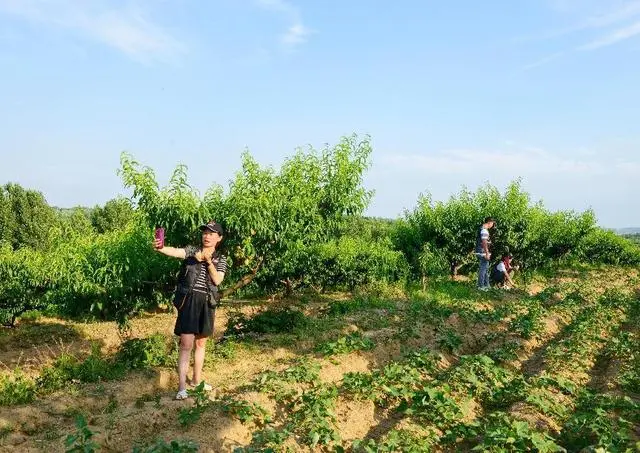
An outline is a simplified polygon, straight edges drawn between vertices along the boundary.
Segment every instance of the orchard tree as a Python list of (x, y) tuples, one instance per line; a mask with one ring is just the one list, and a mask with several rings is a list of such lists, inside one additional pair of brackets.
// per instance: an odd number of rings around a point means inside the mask
[(394, 240), (397, 247), (404, 252), (417, 275), (422, 267), (420, 255), (425, 243), (429, 243), (432, 251), (438, 251), (449, 261), (453, 274), (462, 265), (475, 262), (474, 248), (478, 230), (484, 218), (490, 216), (497, 220), (497, 227), (491, 231), (492, 251), (493, 257), (497, 258), (507, 250), (514, 255), (523, 270), (533, 270), (567, 256), (578, 249), (582, 239), (596, 227), (595, 217), (590, 210), (580, 214), (570, 211), (564, 211), (552, 213), (544, 209), (542, 203), (532, 204), (529, 195), (521, 189), (520, 180), (511, 183), (503, 194), (495, 187), (488, 185), (480, 188), (474, 193), (465, 189), (445, 202), (433, 202), (429, 194), (420, 197), (417, 207), (411, 212), (407, 212), (394, 233)]
[(124, 197), (120, 197), (107, 201), (103, 207), (97, 205), (92, 211), (90, 217), (91, 223), (98, 233), (104, 233), (112, 231), (124, 229), (129, 222), (134, 218), (134, 211), (130, 201)]
[(333, 147), (326, 146), (322, 151), (298, 149), (294, 156), (285, 160), (279, 170), (269, 167), (262, 167), (247, 151), (242, 154), (242, 166), (226, 192), (218, 185), (213, 185), (202, 198), (187, 182), (186, 167), (179, 165), (166, 188), (159, 188), (153, 170), (147, 167), (143, 168), (128, 155), (123, 154), (121, 172), (125, 186), (133, 189), (133, 200), (140, 211), (144, 214), (149, 228), (159, 225), (167, 228), (167, 242), (179, 246), (198, 239), (194, 235), (199, 224), (212, 218), (222, 224), (226, 232), (223, 246), (233, 262), (228, 281), (236, 282), (226, 290), (226, 295), (254, 281), (267, 290), (283, 286), (289, 291), (298, 283), (303, 281), (311, 264), (313, 250), (317, 244), (335, 239), (348, 230), (350, 219), (360, 216), (369, 203), (372, 193), (362, 187), (363, 174), (370, 164), (371, 147), (369, 139), (359, 140), (355, 135), (343, 139)]
[(0, 241), (8, 244), (14, 249), (26, 247), (37, 249), (45, 249), (48, 245), (48, 231), (54, 225), (56, 218), (54, 209), (48, 205), (44, 197), (40, 192), (25, 189), (17, 184), (9, 183), (0, 188)]

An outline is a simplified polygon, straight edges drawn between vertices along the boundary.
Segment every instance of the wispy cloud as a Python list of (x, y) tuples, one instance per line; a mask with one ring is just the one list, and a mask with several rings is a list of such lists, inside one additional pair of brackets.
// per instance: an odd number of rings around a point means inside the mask
[(576, 46), (571, 50), (558, 51), (535, 61), (522, 67), (520, 71), (527, 71), (547, 64), (562, 57), (567, 57), (572, 51), (592, 51), (614, 45), (634, 37), (640, 34), (640, 0), (613, 0), (606, 2), (578, 0), (549, 0), (553, 10), (571, 16), (574, 24), (564, 28), (548, 31), (532, 36), (517, 38), (519, 42), (549, 40), (574, 37), (577, 39), (586, 40), (586, 43)]
[(310, 35), (314, 32), (304, 24), (299, 10), (292, 4), (285, 0), (257, 0), (258, 5), (263, 8), (278, 12), (282, 14), (286, 17), (290, 24), (285, 32), (281, 34), (280, 39), (281, 44), (287, 48), (292, 49), (297, 46), (305, 43)]
[(458, 174), (472, 175), (477, 174), (522, 176), (541, 175), (563, 175), (572, 174), (578, 176), (592, 176), (612, 174), (622, 174), (631, 175), (640, 168), (640, 161), (588, 158), (583, 154), (576, 156), (565, 156), (555, 155), (542, 149), (533, 147), (522, 147), (522, 148), (503, 150), (479, 150), (459, 149), (449, 150), (428, 154), (398, 154), (382, 156), (381, 162), (385, 167), (405, 171), (418, 171), (424, 173), (451, 175)]
[(629, 26), (617, 29), (605, 36), (579, 47), (578, 50), (587, 51), (603, 48), (634, 37), (640, 34), (640, 21), (638, 21)]
[(557, 52), (547, 56), (533, 62), (522, 67), (520, 71), (528, 71), (547, 64), (563, 56), (565, 52)]
[(0, 0), (0, 12), (28, 21), (68, 30), (100, 42), (114, 48), (139, 61), (148, 61), (157, 60), (168, 61), (186, 50), (181, 42), (149, 19), (147, 11), (143, 10), (139, 4), (116, 5), (116, 2), (103, 2), (99, 0)]

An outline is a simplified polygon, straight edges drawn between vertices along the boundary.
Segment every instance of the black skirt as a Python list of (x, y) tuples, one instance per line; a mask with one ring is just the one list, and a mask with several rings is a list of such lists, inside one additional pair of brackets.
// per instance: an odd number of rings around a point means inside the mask
[[(213, 334), (215, 310), (210, 307), (208, 303), (208, 294), (197, 291), (193, 291), (186, 295), (178, 298), (181, 300), (176, 300), (176, 307), (179, 311), (174, 330), (174, 335), (189, 334), (194, 334), (197, 336), (209, 336)], [(181, 303), (184, 297), (184, 304)]]

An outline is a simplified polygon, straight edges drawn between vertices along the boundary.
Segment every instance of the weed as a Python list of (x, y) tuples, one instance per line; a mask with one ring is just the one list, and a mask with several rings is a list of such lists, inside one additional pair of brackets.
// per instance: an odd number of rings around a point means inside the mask
[(338, 390), (335, 386), (321, 385), (305, 391), (294, 400), (290, 405), (292, 410), (291, 418), (296, 430), (304, 439), (307, 444), (313, 448), (318, 444), (329, 445), (340, 441), (340, 437), (336, 427), (337, 420), (334, 411), (335, 401), (338, 394)]
[(270, 421), (270, 419), (267, 411), (256, 403), (251, 403), (244, 400), (237, 400), (230, 396), (226, 396), (221, 399), (216, 401), (216, 405), (227, 415), (237, 418), (244, 424), (248, 422), (253, 422), (260, 426), (264, 425)]
[(92, 439), (95, 434), (88, 426), (86, 419), (83, 415), (78, 415), (75, 422), (76, 428), (76, 433), (68, 435), (65, 441), (66, 453), (94, 453), (99, 447)]
[(201, 382), (198, 386), (191, 390), (192, 389), (187, 390), (188, 394), (194, 399), (194, 405), (190, 407), (180, 409), (178, 416), (179, 423), (184, 427), (189, 427), (196, 423), (200, 420), (202, 414), (211, 406), (212, 402), (204, 389), (204, 382)]
[(35, 399), (36, 393), (36, 387), (34, 382), (26, 376), (17, 368), (11, 375), (0, 375), (0, 406), (10, 406), (30, 403)]
[(160, 334), (155, 334), (147, 338), (141, 339), (136, 338), (125, 341), (120, 347), (115, 359), (116, 362), (123, 365), (129, 369), (137, 369), (161, 366), (165, 366), (174, 363), (170, 355), (167, 338)]
[(438, 334), (437, 337), (437, 342), (440, 348), (444, 350), (449, 352), (453, 352), (457, 350), (462, 344), (462, 338), (457, 334), (453, 328), (443, 326), (439, 326), (437, 329)]
[(346, 354), (351, 352), (365, 350), (372, 350), (375, 346), (375, 342), (371, 339), (367, 337), (363, 337), (361, 333), (355, 332), (346, 336), (340, 337), (337, 341), (323, 343), (317, 346), (316, 351), (326, 355)]
[(422, 435), (404, 430), (392, 430), (381, 440), (368, 439), (367, 441), (359, 440), (353, 442), (353, 451), (367, 453), (393, 453), (397, 452), (410, 453), (427, 453), (433, 450), (433, 446), (437, 445), (438, 437), (432, 430), (425, 435)]

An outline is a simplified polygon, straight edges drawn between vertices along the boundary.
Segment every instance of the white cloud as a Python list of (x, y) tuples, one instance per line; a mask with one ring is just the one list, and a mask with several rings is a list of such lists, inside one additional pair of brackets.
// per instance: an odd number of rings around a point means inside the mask
[(285, 34), (281, 38), (282, 42), (286, 45), (294, 46), (306, 42), (308, 35), (312, 32), (300, 23), (291, 26)]
[(286, 47), (291, 49), (306, 42), (308, 38), (314, 31), (304, 25), (300, 12), (294, 5), (284, 0), (257, 0), (257, 4), (263, 8), (278, 12), (282, 14), (286, 17), (290, 24), (287, 29), (280, 37), (280, 42)]
[(578, 50), (588, 51), (603, 48), (634, 37), (640, 34), (640, 20), (631, 25), (621, 28), (615, 30), (606, 36), (591, 42), (578, 48)]
[(139, 61), (162, 60), (166, 61), (185, 51), (185, 46), (179, 41), (149, 19), (147, 13), (138, 5), (132, 4), (117, 6), (112, 2), (103, 2), (99, 0), (0, 0), (0, 13), (12, 15), (31, 22), (52, 26), (73, 31), (112, 47)]
[[(640, 0), (610, 0), (606, 2), (594, 0), (550, 0), (550, 4), (553, 10), (571, 17), (574, 24), (565, 28), (544, 32), (536, 36), (520, 37), (517, 41), (529, 41), (550, 40), (574, 36), (589, 36), (586, 43), (579, 46), (574, 50), (583, 51), (592, 51), (614, 45), (640, 35)], [(522, 71), (530, 70), (547, 64), (569, 54), (565, 51), (560, 51), (544, 57), (522, 67)], [(604, 33), (604, 36), (596, 37), (595, 33)]]
[(612, 174), (622, 174), (626, 175), (639, 174), (640, 161), (601, 159), (593, 158), (587, 159), (588, 155), (584, 152), (576, 156), (558, 156), (536, 147), (525, 147), (512, 150), (475, 150), (457, 149), (428, 154), (390, 154), (381, 156), (380, 163), (387, 167), (405, 171), (418, 171), (424, 173), (449, 175), (480, 174), (506, 174), (515, 177), (520, 176), (543, 175), (573, 175), (582, 177)]
[(619, 227), (639, 225), (640, 217), (635, 209), (637, 194), (640, 189), (640, 156), (636, 152), (638, 144), (630, 152), (611, 143), (604, 143), (593, 149), (577, 149), (570, 152), (557, 153), (509, 140), (505, 144), (494, 149), (456, 149), (433, 152), (398, 153), (386, 152), (376, 153), (373, 166), (366, 179), (368, 187), (378, 188), (368, 215), (396, 215), (402, 209), (413, 209), (419, 193), (430, 193), (434, 200), (446, 200), (464, 187), (474, 190), (488, 183), (495, 187), (503, 188), (516, 179), (522, 180), (523, 189), (530, 194), (533, 201), (542, 200), (550, 210), (567, 209), (583, 210), (593, 208), (602, 225)]

